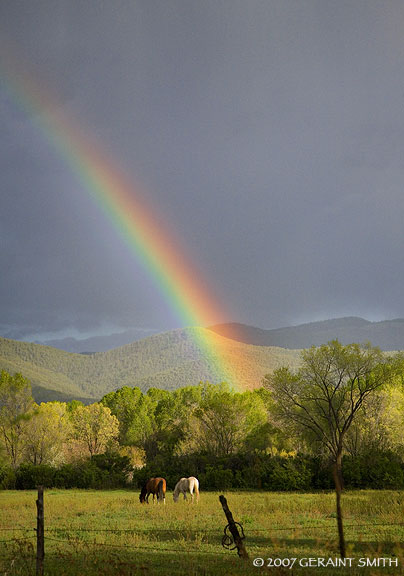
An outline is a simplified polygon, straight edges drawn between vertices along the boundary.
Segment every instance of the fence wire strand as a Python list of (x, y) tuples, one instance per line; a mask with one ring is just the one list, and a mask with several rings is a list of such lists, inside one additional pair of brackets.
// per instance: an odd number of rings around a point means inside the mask
[[(169, 552), (185, 552), (189, 553), (189, 549), (182, 548), (182, 549), (167, 548), (163, 548), (159, 547), (156, 551), (156, 547), (148, 546), (141, 546), (133, 545), (133, 546), (95, 542), (86, 542), (81, 540), (73, 539), (68, 540), (50, 537), (47, 537), (47, 540), (56, 542), (72, 544), (78, 544), (88, 546), (103, 546), (131, 550), (139, 550), (139, 549), (151, 551), (156, 552), (164, 551)], [(223, 556), (227, 554), (223, 552), (195, 550), (197, 553), (214, 554)]]
[[(259, 532), (284, 531), (289, 531), (300, 530), (304, 531), (324, 529), (335, 529), (335, 525), (318, 525), (314, 526), (303, 526), (281, 527), (258, 528), (256, 529), (253, 528), (249, 530), (250, 533)], [(347, 528), (376, 527), (380, 527), (382, 526), (387, 527), (404, 526), (404, 523), (374, 523), (372, 524), (369, 523), (365, 524), (344, 524), (344, 529)]]
[(33, 536), (29, 536), (24, 538), (13, 538), (5, 540), (0, 540), (0, 543), (5, 543), (23, 541), (27, 541), (36, 537), (34, 534)]
[(2, 531), (32, 531), (36, 529), (34, 528), (14, 527), (13, 528), (9, 527), (1, 527), (0, 529), (0, 533)]
[[(114, 529), (116, 528), (106, 529), (99, 529), (63, 527), (54, 527), (46, 528), (44, 532), (61, 532), (106, 533), (118, 534), (123, 533), (135, 534), (148, 532), (144, 529), (140, 528)], [(289, 531), (300, 530), (304, 531), (330, 529), (335, 529), (335, 524), (324, 525), (320, 525), (304, 526), (305, 525), (283, 527), (283, 526), (263, 528), (251, 528), (247, 529), (249, 533), (260, 532), (283, 531)], [(366, 523), (362, 524), (344, 524), (344, 528), (358, 528), (367, 527), (371, 528), (376, 527), (389, 527), (404, 526), (404, 523)], [(168, 528), (153, 528), (153, 532), (161, 532), (184, 533), (184, 529)], [(220, 529), (202, 529), (191, 530), (191, 533), (194, 534), (211, 532), (212, 533), (219, 533)]]

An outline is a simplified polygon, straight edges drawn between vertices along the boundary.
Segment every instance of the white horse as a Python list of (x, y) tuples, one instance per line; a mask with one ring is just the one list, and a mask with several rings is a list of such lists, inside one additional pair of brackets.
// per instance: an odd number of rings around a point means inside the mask
[(191, 500), (193, 503), (194, 493), (195, 492), (197, 502), (199, 499), (199, 482), (197, 478), (193, 477), (187, 478), (181, 478), (177, 483), (174, 490), (173, 495), (174, 502), (177, 502), (181, 492), (184, 496), (184, 500), (187, 499), (187, 492), (189, 492), (191, 496)]

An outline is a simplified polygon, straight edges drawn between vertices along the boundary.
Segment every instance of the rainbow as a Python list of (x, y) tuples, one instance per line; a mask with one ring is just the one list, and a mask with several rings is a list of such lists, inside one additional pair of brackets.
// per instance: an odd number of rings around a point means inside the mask
[(139, 186), (133, 184), (94, 140), (75, 120), (62, 112), (55, 99), (42, 89), (14, 60), (11, 64), (8, 56), (6, 66), (1, 62), (0, 86), (4, 87), (16, 103), (27, 113), (32, 113), (37, 126), (78, 178), (87, 194), (90, 195), (134, 255), (150, 275), (163, 297), (183, 326), (195, 328), (191, 332), (193, 340), (205, 359), (218, 376), (218, 381), (226, 381), (236, 389), (239, 385), (235, 372), (217, 336), (209, 330), (197, 329), (225, 317), (223, 308), (210, 293), (201, 276), (183, 247), (178, 242), (172, 232), (146, 200)]

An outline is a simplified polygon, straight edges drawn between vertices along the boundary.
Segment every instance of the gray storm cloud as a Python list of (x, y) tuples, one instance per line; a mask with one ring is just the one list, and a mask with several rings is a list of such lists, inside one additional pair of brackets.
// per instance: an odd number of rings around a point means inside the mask
[[(23, 0), (0, 5), (0, 35), (12, 41), (34, 77), (57, 96), (60, 107), (77, 119), (134, 181), (140, 181), (194, 259), (202, 280), (232, 310), (232, 320), (267, 328), (334, 316), (355, 315), (376, 319), (404, 316), (402, 251), (404, 238), (403, 216), (404, 74), (403, 2), (260, 1), (146, 1), (99, 3), (60, 0), (31, 2)], [(0, 86), (1, 277), (0, 296), (2, 335), (76, 330), (87, 332), (111, 326), (169, 329), (181, 324), (148, 274), (126, 246), (45, 134), (39, 131), (32, 113), (9, 94), (4, 77)]]

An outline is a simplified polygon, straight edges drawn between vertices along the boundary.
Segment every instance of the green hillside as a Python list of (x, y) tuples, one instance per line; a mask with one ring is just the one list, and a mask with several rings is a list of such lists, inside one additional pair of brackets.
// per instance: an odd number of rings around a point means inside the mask
[(220, 376), (215, 368), (201, 353), (195, 343), (195, 333), (202, 331), (232, 366), (237, 376), (237, 384), (243, 388), (254, 388), (260, 385), (261, 380), (264, 375), (283, 364), (297, 366), (299, 359), (299, 352), (279, 348), (248, 345), (228, 339), (201, 328), (189, 328), (156, 335), (110, 351), (88, 355), (74, 354), (46, 346), (0, 338), (0, 369), (4, 369), (11, 373), (20, 372), (31, 381), (34, 396), (37, 401), (81, 399), (85, 402), (97, 400), (110, 391), (125, 386), (138, 386), (144, 391), (151, 387), (173, 389), (207, 380), (214, 383), (220, 381)]

